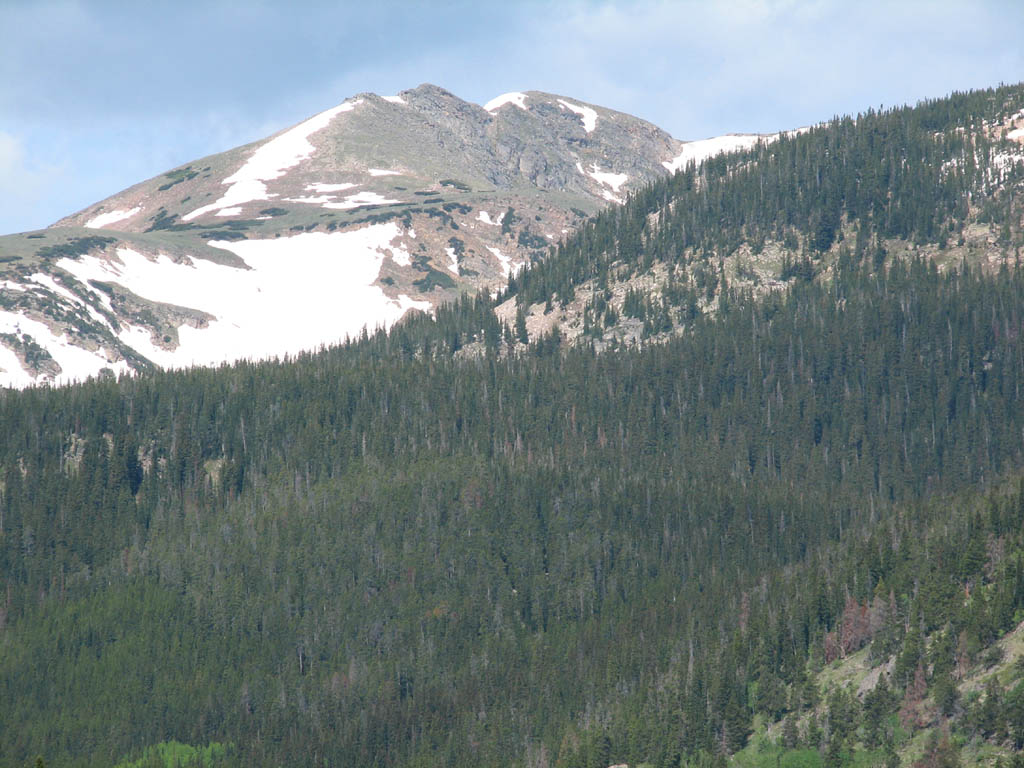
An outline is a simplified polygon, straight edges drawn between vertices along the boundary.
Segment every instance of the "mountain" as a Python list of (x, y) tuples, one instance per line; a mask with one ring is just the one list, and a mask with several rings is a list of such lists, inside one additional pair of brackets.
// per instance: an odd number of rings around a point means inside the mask
[(429, 311), (465, 291), (500, 290), (511, 274), (546, 251), (592, 213), (703, 155), (753, 143), (758, 138), (745, 135), (684, 144), (645, 121), (618, 112), (541, 92), (505, 94), (480, 107), (437, 87), (424, 85), (389, 98), (363, 93), (269, 138), (193, 162), (136, 185), (40, 231), (0, 238), (0, 384), (19, 387), (38, 382), (64, 382), (99, 374), (293, 354), (391, 324), (411, 309)]
[(1024, 87), (1017, 84), (842, 118), (685, 167), (598, 211), (494, 294), (485, 288), (336, 346), (289, 357), (0, 392), (0, 739), (0, 768), (33, 762), (77, 766), (205, 765), (514, 766), (525, 768), (827, 768), (851, 766), (1021, 766), (1024, 743), (1024, 416), (1022, 223)]

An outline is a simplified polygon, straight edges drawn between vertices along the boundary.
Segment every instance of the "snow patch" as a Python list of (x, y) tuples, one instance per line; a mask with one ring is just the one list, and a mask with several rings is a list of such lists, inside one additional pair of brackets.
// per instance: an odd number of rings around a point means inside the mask
[(573, 104), (562, 99), (557, 99), (562, 108), (568, 109), (581, 116), (585, 132), (590, 133), (595, 129), (597, 120), (597, 112), (592, 108), (580, 105)]
[(101, 214), (94, 217), (87, 221), (84, 225), (85, 228), (102, 228), (108, 225), (128, 218), (142, 211), (142, 206), (137, 206), (129, 210), (116, 210)]
[(402, 175), (401, 171), (378, 169), (372, 168), (367, 170), (371, 176), (375, 177), (395, 175)]
[(235, 216), (240, 214), (242, 211), (242, 207), (231, 207), (229, 208), (225, 208), (217, 212), (215, 215), (219, 217)]
[(405, 249), (400, 246), (392, 246), (391, 251), (391, 256), (394, 263), (400, 266), (411, 266), (411, 255)]
[(368, 205), (391, 204), (401, 202), (394, 199), (389, 199), (375, 192), (365, 191), (347, 197), (341, 202), (328, 202), (323, 205), (324, 208), (335, 209), (348, 209), (360, 207)]
[(506, 212), (503, 212), (498, 216), (496, 220), (492, 220), (488, 212), (480, 209), (477, 216), (477, 220), (485, 224), (493, 226), (499, 226), (504, 218)]
[(320, 205), (325, 208), (334, 209), (349, 209), (369, 205), (396, 203), (400, 201), (386, 198), (376, 192), (364, 191), (346, 197), (339, 202), (336, 195), (325, 195), (290, 198), (285, 198), (285, 202), (293, 202)]
[(316, 149), (308, 140), (310, 136), (326, 127), (334, 117), (343, 112), (350, 111), (363, 102), (360, 98), (325, 111), (271, 139), (257, 148), (241, 168), (222, 182), (229, 187), (222, 197), (214, 203), (199, 208), (182, 217), (182, 221), (189, 221), (203, 214), (254, 200), (267, 200), (277, 195), (269, 195), (264, 182), (278, 178), (286, 171), (311, 155)]
[(759, 141), (768, 142), (774, 141), (779, 134), (766, 135), (750, 134), (731, 134), (712, 138), (684, 143), (681, 153), (671, 160), (662, 162), (663, 166), (670, 172), (675, 172), (687, 166), (692, 161), (698, 164), (705, 159), (724, 153), (749, 149), (755, 146)]
[(521, 92), (509, 92), (496, 97), (482, 106), (487, 112), (494, 112), (504, 105), (510, 103), (514, 104), (521, 109), (526, 110), (525, 102), (527, 95)]
[(392, 96), (385, 96), (381, 98), (386, 101), (397, 104), (408, 104), (401, 96), (397, 95)]
[(504, 255), (497, 247), (485, 246), (498, 260), (501, 266), (504, 277), (507, 278), (517, 273), (522, 266), (522, 263), (516, 263), (510, 258)]
[[(579, 161), (576, 161), (576, 168), (580, 174), (591, 177), (603, 185), (609, 186), (613, 190), (618, 191), (619, 187), (629, 178), (626, 174), (618, 174), (607, 172), (600, 172), (599, 167), (596, 163), (592, 164), (593, 171), (589, 172), (585, 170)], [(602, 190), (602, 198), (609, 201), (619, 203), (624, 203), (622, 199), (614, 195), (611, 190)]]
[(309, 196), (294, 198), (284, 198), (285, 202), (295, 202), (309, 204), (318, 204), (320, 205), (334, 201), (337, 197), (333, 195), (321, 195), (317, 196)]
[(1024, 141), (1024, 128), (1018, 128), (1007, 133), (1007, 138), (1011, 140)]
[(208, 365), (243, 358), (258, 359), (289, 354), (341, 341), (345, 336), (355, 336), (365, 327), (390, 326), (410, 308), (430, 309), (430, 302), (412, 300), (406, 294), (392, 300), (375, 284), (388, 251), (397, 259), (409, 258), (406, 252), (389, 244), (402, 233), (396, 222), (389, 222), (351, 231), (328, 233), (314, 232), (273, 239), (209, 242), (211, 246), (227, 250), (241, 258), (250, 269), (240, 269), (200, 259), (179, 264), (162, 255), (153, 259), (126, 248), (118, 249), (116, 260), (89, 255), (79, 259), (63, 259), (57, 263), (87, 286), (90, 279), (115, 282), (145, 299), (202, 310), (216, 317), (206, 328), (179, 327), (179, 347), (168, 351), (152, 344), (147, 329), (128, 327), (119, 336), (157, 364), (169, 367)]
[(619, 174), (608, 172), (601, 172), (597, 163), (592, 163), (592, 170), (586, 174), (590, 176), (603, 185), (609, 186), (613, 191), (618, 192), (621, 185), (628, 180), (628, 174)]
[(357, 184), (348, 182), (343, 183), (315, 183), (307, 185), (304, 189), (308, 190), (323, 193), (342, 191), (348, 189), (358, 186)]
[(447, 269), (457, 276), (460, 274), (459, 270), (458, 257), (453, 247), (446, 247), (444, 252), (449, 256), (450, 262), (447, 266)]

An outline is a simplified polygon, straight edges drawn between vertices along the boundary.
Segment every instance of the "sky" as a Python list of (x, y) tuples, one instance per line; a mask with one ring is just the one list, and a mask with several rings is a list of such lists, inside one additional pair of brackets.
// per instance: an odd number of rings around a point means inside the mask
[(129, 186), (187, 162), (264, 137), (364, 91), (388, 95), (429, 81), (478, 104), (507, 91), (542, 90), (634, 114), (686, 141), (734, 132), (771, 132), (827, 120), (833, 116), (1024, 80), (1024, 3), (1019, 0), (885, 0), (558, 1), (346, 0), (331, 2), (274, 1), (0, 0), (0, 234), (41, 228)]

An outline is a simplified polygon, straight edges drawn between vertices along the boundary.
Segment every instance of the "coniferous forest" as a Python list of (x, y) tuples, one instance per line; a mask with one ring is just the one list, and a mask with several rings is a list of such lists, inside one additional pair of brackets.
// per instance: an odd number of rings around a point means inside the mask
[[(986, 126), (1024, 107), (1024, 88), (1006, 87), (830, 122), (803, 134), (683, 170), (593, 220), (494, 298), (479, 295), (341, 346), (292, 358), (0, 394), (0, 765), (96, 766), (170, 764), (154, 745), (194, 745), (183, 761), (207, 765), (520, 766), (572, 768), (710, 766), (957, 765), (968, 758), (1019, 766), (1024, 740), (1024, 663), (1018, 626), (1024, 619), (1024, 274), (1014, 256), (1022, 225), (1015, 194), (1024, 166)], [(589, 343), (562, 344), (557, 332), (528, 340), (496, 318), (494, 307), (513, 296), (524, 305), (594, 286), (665, 263), (673, 283), (657, 308), (636, 296), (633, 309), (674, 332), (649, 344), (596, 351)], [(695, 311), (700, 270), (740, 246), (791, 237), (803, 248), (784, 288), (761, 295), (717, 282), (716, 312)], [(989, 223), (1006, 258), (986, 265), (888, 257), (883, 242), (954, 243), (969, 220)], [(856, 664), (865, 672), (850, 686), (840, 678)]]

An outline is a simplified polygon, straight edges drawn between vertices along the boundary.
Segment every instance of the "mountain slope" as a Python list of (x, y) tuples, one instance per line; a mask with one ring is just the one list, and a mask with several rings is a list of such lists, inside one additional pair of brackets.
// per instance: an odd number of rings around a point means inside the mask
[(155, 365), (175, 367), (295, 353), (392, 323), (410, 309), (430, 310), (464, 291), (501, 289), (509, 275), (544, 252), (591, 213), (666, 174), (680, 159), (750, 141), (750, 137), (684, 144), (646, 122), (614, 111), (539, 92), (508, 94), (480, 108), (434, 86), (426, 85), (386, 98), (364, 93), (263, 141), (199, 160), (137, 185), (66, 218), (48, 230), (0, 239), (0, 385), (70, 381), (105, 370), (116, 373)]

